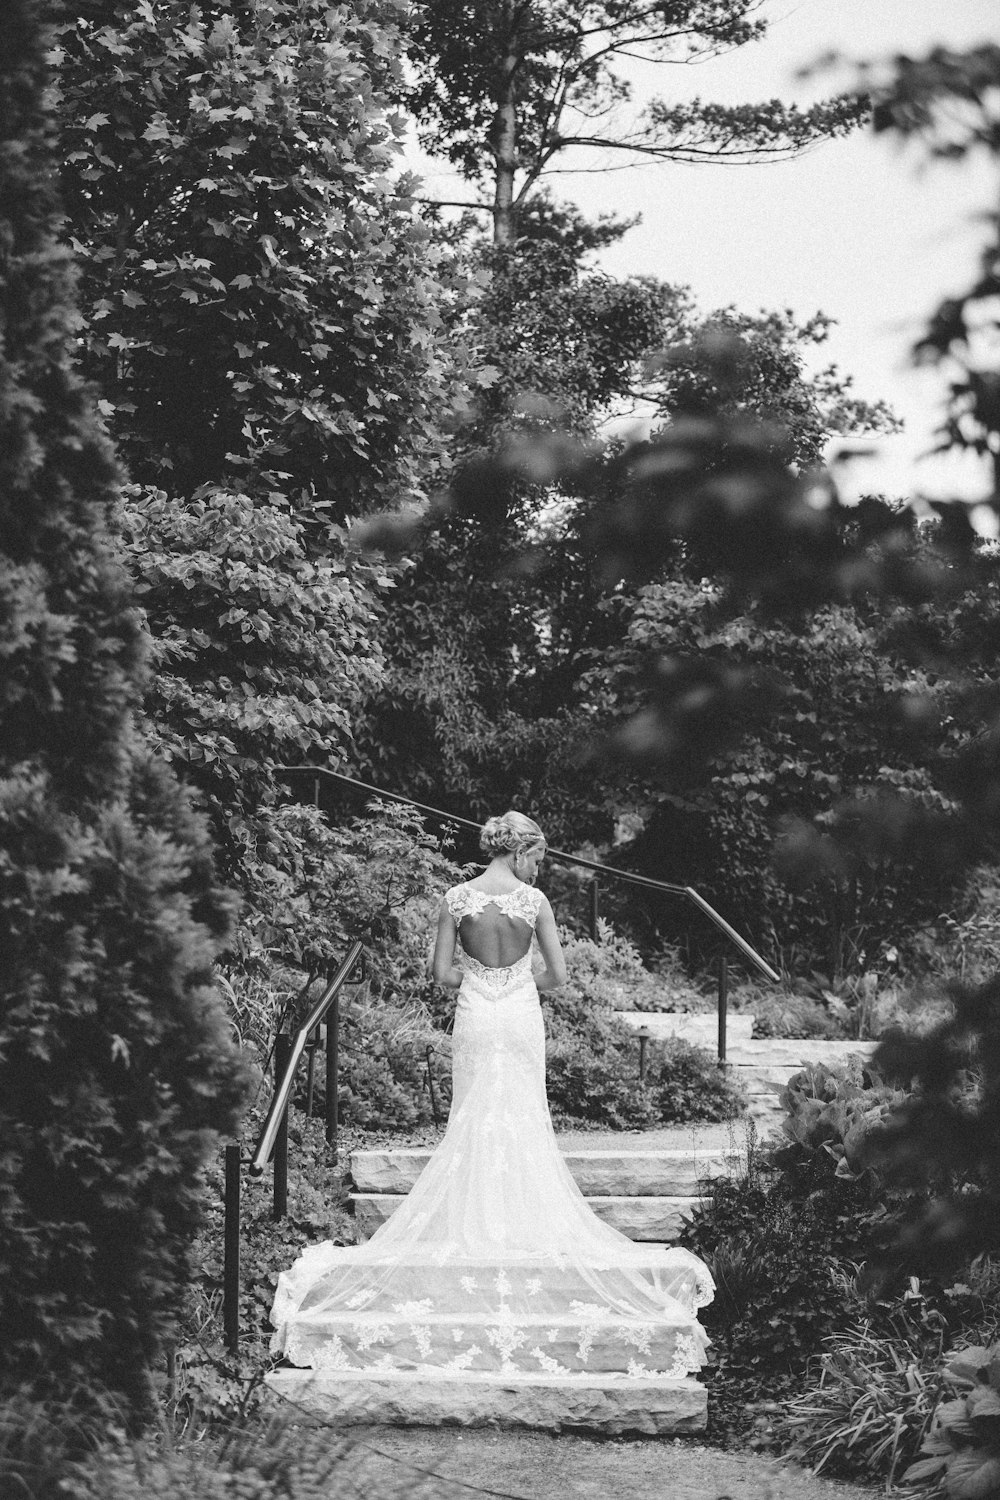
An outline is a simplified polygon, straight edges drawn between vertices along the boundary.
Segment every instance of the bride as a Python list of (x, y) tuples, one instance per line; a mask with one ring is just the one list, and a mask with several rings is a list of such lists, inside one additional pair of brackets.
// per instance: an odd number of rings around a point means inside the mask
[[(586, 1379), (682, 1377), (702, 1366), (707, 1340), (695, 1314), (713, 1295), (708, 1269), (687, 1250), (633, 1242), (594, 1216), (558, 1150), (546, 1099), (544, 1027), (539, 995), (565, 983), (565, 964), (550, 904), (532, 884), (545, 853), (545, 839), (537, 823), (516, 811), (487, 821), (480, 842), (490, 861), (482, 875), (448, 890), (441, 905), (433, 963), (433, 979), (457, 992), (453, 1045), (453, 1099), (445, 1135), (407, 1197), (365, 1244), (346, 1248), (323, 1243), (307, 1250), (279, 1280), (272, 1313), (273, 1348), (294, 1365), (329, 1371), (497, 1374), (504, 1377), (577, 1376)], [(533, 974), (533, 937), (545, 967)]]

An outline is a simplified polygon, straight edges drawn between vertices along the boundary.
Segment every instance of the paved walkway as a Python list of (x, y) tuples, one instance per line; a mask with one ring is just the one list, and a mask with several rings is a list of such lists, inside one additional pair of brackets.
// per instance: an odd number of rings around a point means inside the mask
[(592, 1439), (568, 1433), (499, 1432), (488, 1429), (407, 1429), (376, 1427), (353, 1432), (359, 1442), (340, 1473), (370, 1500), (476, 1500), (477, 1494), (514, 1497), (523, 1500), (695, 1500), (873, 1500), (877, 1488), (838, 1484), (748, 1452), (722, 1452), (688, 1439)]

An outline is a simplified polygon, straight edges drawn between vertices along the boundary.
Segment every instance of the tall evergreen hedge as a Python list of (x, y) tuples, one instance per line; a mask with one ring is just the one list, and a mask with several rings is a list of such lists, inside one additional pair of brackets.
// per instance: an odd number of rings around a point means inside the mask
[(71, 265), (61, 244), (50, 123), (46, 116), (45, 18), (39, 0), (5, 0), (0, 10), (0, 1397), (18, 1388), (59, 1394), (112, 1392), (136, 1409), (146, 1400), (150, 1362), (176, 1312), (184, 1280), (186, 1249), (199, 1213), (201, 1164), (221, 1133), (235, 1128), (245, 1079), (212, 984), (212, 963), (231, 926), (232, 901), (217, 885), (206, 832), (167, 769), (153, 762), (131, 723), (143, 680), (143, 634), (110, 542), (118, 484), (114, 456), (70, 363), (75, 330)]

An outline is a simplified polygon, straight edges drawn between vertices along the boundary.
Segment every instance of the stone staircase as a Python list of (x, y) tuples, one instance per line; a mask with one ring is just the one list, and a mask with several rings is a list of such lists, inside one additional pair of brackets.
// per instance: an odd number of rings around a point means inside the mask
[[(700, 1132), (686, 1132), (691, 1141), (642, 1146), (636, 1135), (594, 1137), (594, 1143), (563, 1148), (568, 1166), (595, 1214), (633, 1240), (669, 1243), (675, 1240), (682, 1220), (700, 1200), (699, 1183), (732, 1171), (739, 1157), (740, 1124), (735, 1122), (730, 1146), (703, 1145)], [(752, 1017), (729, 1018), (727, 1062), (749, 1096), (748, 1114), (762, 1135), (768, 1134), (780, 1124), (779, 1093), (793, 1075), (809, 1062), (842, 1063), (853, 1054), (871, 1055), (874, 1042), (751, 1039)], [(362, 1234), (367, 1237), (383, 1224), (416, 1180), (430, 1156), (430, 1147), (402, 1147), (353, 1152), (349, 1168), (354, 1187), (350, 1201)], [(634, 1012), (620, 1014), (629, 1026), (646, 1025), (655, 1039), (675, 1034), (708, 1046), (707, 1023), (715, 1024), (714, 1017), (660, 1015)]]
[[(730, 1171), (731, 1157), (719, 1149), (704, 1151), (686, 1145), (651, 1149), (605, 1146), (601, 1149), (573, 1149), (564, 1152), (567, 1165), (596, 1215), (631, 1239), (667, 1243), (675, 1240), (683, 1217), (698, 1200), (699, 1180)], [(368, 1237), (383, 1224), (415, 1181), (430, 1156), (430, 1148), (400, 1148), (353, 1152), (349, 1161), (354, 1188), (350, 1201), (362, 1235)]]
[[(384, 1372), (277, 1370), (267, 1377), (268, 1386), (301, 1408), (342, 1424), (496, 1425), (554, 1430), (577, 1428), (610, 1436), (625, 1433), (661, 1434), (703, 1431), (707, 1420), (706, 1388), (695, 1379), (639, 1379), (602, 1369), (597, 1345), (586, 1375), (501, 1375), (477, 1370), (426, 1375), (403, 1371)], [(743, 1129), (736, 1121), (733, 1126), (684, 1127), (641, 1134), (578, 1134), (560, 1138), (566, 1162), (595, 1213), (633, 1240), (664, 1243), (674, 1241), (684, 1218), (699, 1201), (699, 1186), (707, 1179), (734, 1171)], [(764, 1134), (779, 1121), (778, 1091), (808, 1061), (840, 1062), (853, 1053), (870, 1053), (871, 1043), (752, 1040), (750, 1017), (729, 1018), (727, 1060), (750, 1094), (750, 1115)], [(419, 1176), (431, 1153), (429, 1147), (401, 1146), (351, 1153), (352, 1207), (362, 1234), (368, 1237), (389, 1217)], [(714, 1047), (714, 1018), (625, 1013), (627, 1024), (648, 1027), (653, 1036), (682, 1035), (699, 1045)]]

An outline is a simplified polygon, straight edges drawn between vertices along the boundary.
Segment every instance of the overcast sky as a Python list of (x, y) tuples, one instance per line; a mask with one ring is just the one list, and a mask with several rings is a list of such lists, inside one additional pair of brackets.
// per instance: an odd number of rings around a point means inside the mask
[[(927, 313), (941, 297), (968, 286), (985, 233), (973, 216), (994, 207), (1000, 187), (1000, 164), (984, 161), (919, 170), (916, 155), (867, 132), (821, 146), (790, 162), (748, 166), (657, 164), (555, 177), (552, 188), (588, 212), (642, 213), (644, 222), (603, 255), (601, 266), (616, 275), (649, 274), (691, 287), (704, 310), (732, 303), (744, 309), (790, 308), (803, 317), (822, 310), (838, 321), (819, 358), (852, 373), (859, 395), (887, 398), (907, 424), (904, 436), (883, 442), (880, 460), (855, 466), (858, 486), (898, 493), (985, 495), (990, 485), (977, 462), (913, 462), (933, 441), (942, 384), (940, 374), (910, 369), (906, 355)], [(744, 102), (776, 96), (806, 104), (831, 87), (829, 81), (797, 80), (796, 72), (831, 50), (870, 60), (901, 51), (918, 54), (937, 42), (956, 48), (999, 37), (997, 0), (769, 0), (764, 8), (772, 23), (765, 41), (699, 65), (663, 68), (633, 63), (636, 94)], [(456, 184), (424, 162), (428, 186), (443, 196)]]

